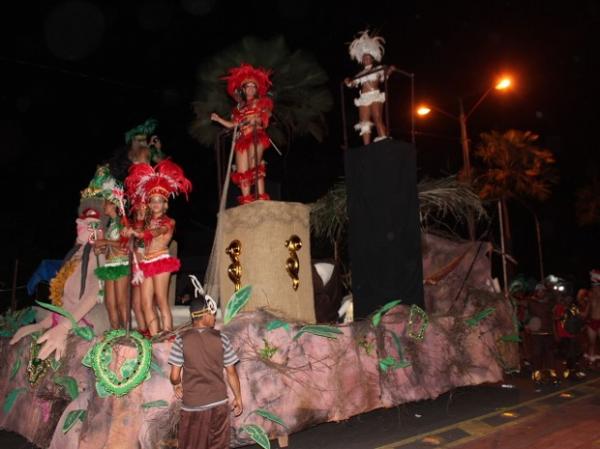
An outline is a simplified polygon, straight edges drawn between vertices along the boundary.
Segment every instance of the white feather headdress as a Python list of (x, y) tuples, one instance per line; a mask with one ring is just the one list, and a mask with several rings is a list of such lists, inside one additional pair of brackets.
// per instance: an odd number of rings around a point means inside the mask
[(364, 54), (368, 54), (372, 56), (376, 62), (380, 62), (383, 56), (385, 39), (379, 36), (369, 36), (369, 30), (361, 31), (359, 36), (350, 43), (349, 48), (349, 53), (352, 59), (356, 60), (357, 62), (361, 63)]

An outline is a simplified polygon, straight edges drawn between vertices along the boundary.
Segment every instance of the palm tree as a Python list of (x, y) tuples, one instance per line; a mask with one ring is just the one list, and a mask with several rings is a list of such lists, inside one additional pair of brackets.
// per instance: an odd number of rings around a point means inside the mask
[(501, 203), (506, 246), (507, 253), (512, 253), (512, 236), (508, 208), (508, 201), (515, 199), (523, 202), (528, 199), (544, 201), (550, 196), (552, 184), (556, 183), (558, 179), (554, 167), (555, 159), (553, 153), (536, 145), (539, 136), (529, 131), (509, 130), (503, 133), (496, 131), (481, 134), (481, 142), (478, 146), (475, 153), (485, 165), (475, 176), (474, 184), (482, 199), (497, 200)]
[(589, 185), (587, 185), (579, 189), (576, 194), (576, 201), (575, 205), (577, 221), (580, 226), (588, 226), (600, 223), (600, 180), (598, 177), (594, 177)]
[(324, 113), (330, 110), (333, 103), (332, 96), (325, 86), (328, 79), (326, 72), (310, 54), (300, 50), (291, 52), (285, 42), (282, 36), (265, 41), (254, 37), (247, 37), (208, 60), (199, 68), (197, 76), (198, 80), (196, 97), (193, 106), (196, 117), (191, 123), (190, 134), (203, 145), (208, 146), (212, 145), (221, 129), (210, 121), (210, 113), (216, 112), (223, 116), (229, 116), (233, 103), (227, 95), (222, 77), (227, 74), (229, 68), (240, 65), (242, 62), (272, 70), (273, 87), (271, 93), (275, 104), (274, 117), (268, 129), (268, 134), (278, 146), (285, 145), (292, 135), (310, 134), (318, 141), (322, 141), (326, 133)]

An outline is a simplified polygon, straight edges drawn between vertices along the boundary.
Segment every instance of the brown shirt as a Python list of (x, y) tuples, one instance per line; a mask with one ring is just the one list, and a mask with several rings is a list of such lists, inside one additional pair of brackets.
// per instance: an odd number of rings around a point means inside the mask
[(186, 331), (177, 338), (173, 345), (169, 359), (169, 363), (178, 366), (183, 366), (182, 386), (183, 390), (183, 409), (201, 409), (207, 406), (215, 406), (227, 400), (227, 391), (223, 374), (224, 367), (232, 365), (239, 361), (227, 336), (216, 330), (208, 328), (194, 328)]

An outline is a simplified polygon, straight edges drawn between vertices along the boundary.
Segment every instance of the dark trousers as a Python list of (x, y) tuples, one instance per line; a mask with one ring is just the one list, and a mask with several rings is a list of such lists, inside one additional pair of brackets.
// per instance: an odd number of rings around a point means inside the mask
[(541, 335), (533, 334), (531, 337), (531, 343), (532, 367), (534, 371), (538, 370), (554, 368), (554, 352), (553, 354), (554, 339), (553, 335)]
[(578, 360), (580, 356), (580, 350), (577, 338), (562, 338), (559, 342), (559, 351), (560, 355), (566, 362), (567, 368), (571, 370), (575, 368)]
[(181, 410), (180, 417), (178, 437), (179, 443), (179, 449), (229, 449), (230, 437), (230, 427), (229, 423), (230, 409), (229, 404), (227, 403), (202, 411), (195, 411), (193, 412)]

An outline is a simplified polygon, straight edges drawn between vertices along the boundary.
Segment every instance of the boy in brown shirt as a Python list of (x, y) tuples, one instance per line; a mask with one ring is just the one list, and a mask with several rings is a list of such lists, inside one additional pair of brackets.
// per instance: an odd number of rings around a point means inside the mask
[[(171, 366), (170, 380), (174, 387), (175, 395), (182, 400), (178, 437), (180, 449), (228, 449), (230, 440), (229, 410), (227, 391), (223, 372), (225, 368), (228, 383), (234, 395), (233, 410), (235, 416), (239, 416), (243, 409), (240, 384), (235, 365), (239, 360), (227, 336), (214, 329), (215, 321), (216, 305), (210, 297), (201, 295), (190, 303), (190, 311), (193, 327), (179, 335), (174, 342), (169, 358)], [(184, 373), (182, 382), (182, 369)]]

